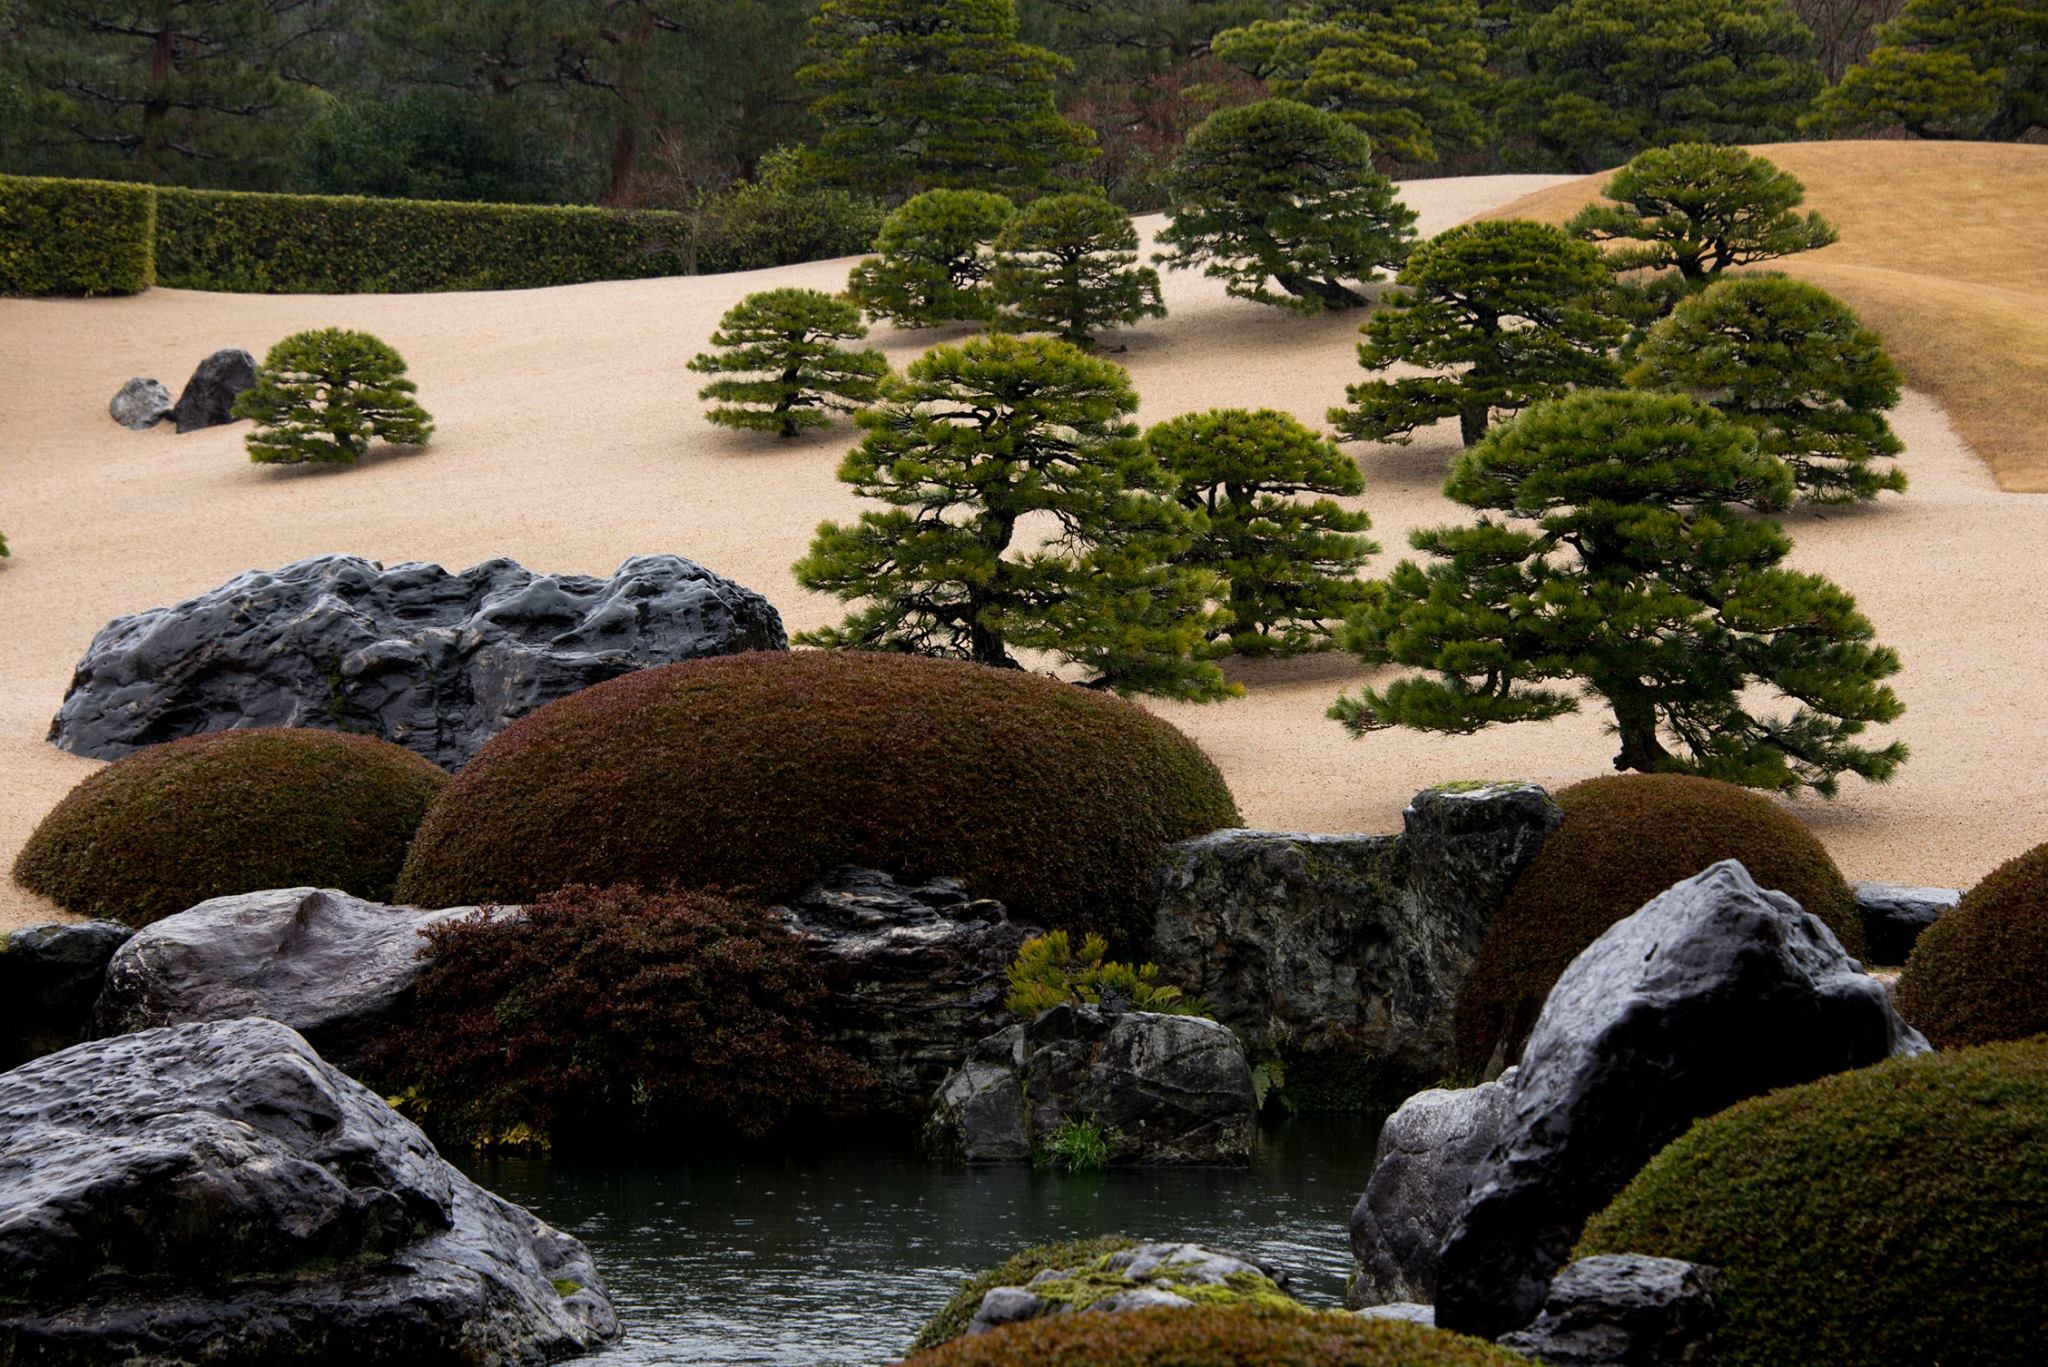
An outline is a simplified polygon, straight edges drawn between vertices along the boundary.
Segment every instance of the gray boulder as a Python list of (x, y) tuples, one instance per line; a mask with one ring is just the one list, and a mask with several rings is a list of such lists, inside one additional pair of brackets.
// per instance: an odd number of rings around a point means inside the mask
[(980, 1040), (937, 1090), (926, 1129), (926, 1144), (938, 1155), (970, 1162), (1028, 1162), (1064, 1123), (1093, 1121), (1104, 1128), (1112, 1162), (1152, 1164), (1246, 1164), (1253, 1146), (1256, 1104), (1249, 1063), (1238, 1041), (1225, 1026), (1200, 1017), (1062, 1005)]
[(325, 1057), (348, 1069), (371, 1038), (403, 1014), (422, 968), (423, 931), (442, 921), (470, 914), (474, 907), (430, 911), (367, 902), (336, 890), (293, 888), (215, 898), (143, 928), (114, 953), (96, 1011), (99, 1034), (117, 1034), (164, 1026), (261, 1016), (298, 1030)]
[(1112, 1313), (1155, 1308), (1187, 1308), (1199, 1303), (1188, 1294), (1223, 1286), (1240, 1296), (1260, 1292), (1272, 1295), (1286, 1295), (1286, 1273), (1236, 1254), (1189, 1243), (1145, 1243), (1081, 1266), (1043, 1269), (1022, 1286), (999, 1286), (986, 1292), (966, 1331), (970, 1336), (1046, 1315), (1085, 1312)]
[(1676, 885), (1604, 933), (1568, 967), (1549, 997), (1521, 1060), (1499, 1143), (1472, 1181), (1471, 1197), (1441, 1250), (1436, 1305), (1442, 1327), (1492, 1338), (1530, 1324), (1588, 1217), (1600, 1209), (1660, 1150), (1696, 1121), (1747, 1097), (1927, 1049), (1926, 1042), (1897, 1016), (1882, 985), (1862, 971), (1823, 923), (1787, 896), (1759, 888), (1739, 862), (1724, 861)]
[(1553, 1280), (1539, 1318), (1529, 1327), (1504, 1336), (1500, 1344), (1553, 1367), (1704, 1367), (1709, 1362), (1704, 1342), (1720, 1322), (1713, 1294), (1719, 1276), (1715, 1269), (1671, 1259), (1629, 1254), (1596, 1256), (1572, 1263)]
[(100, 920), (79, 924), (49, 924), (25, 928), (0, 937), (0, 1071), (84, 1040), (91, 1032), (94, 1004), (101, 991), (109, 960), (135, 930), (116, 922)]
[(1941, 916), (1958, 905), (1962, 894), (1956, 889), (1904, 886), (1864, 882), (1852, 887), (1866, 938), (1866, 952), (1871, 963), (1882, 965), (1904, 965), (1921, 933)]
[(174, 413), (174, 405), (168, 390), (156, 379), (137, 377), (125, 383), (109, 403), (109, 414), (117, 423), (131, 430), (146, 430)]
[(546, 1363), (593, 1348), (619, 1334), (617, 1318), (585, 1247), (472, 1183), (441, 1159), (425, 1136), (377, 1096), (324, 1062), (294, 1031), (255, 1019), (175, 1027), (82, 1044), (0, 1075), (0, 1275), (0, 1357), (26, 1364), (208, 1363), (231, 1367), (283, 1364)]
[(1362, 1318), (1390, 1320), (1416, 1324), (1431, 1328), (1435, 1328), (1435, 1311), (1432, 1304), (1418, 1302), (1401, 1301), (1364, 1307), (1358, 1311)]
[(921, 1108), (974, 1044), (1008, 1025), (1006, 972), (1035, 928), (1012, 922), (1000, 902), (970, 897), (957, 880), (943, 879), (905, 887), (883, 872), (850, 868), (837, 871), (776, 912), (800, 936), (831, 991), (818, 1016), (821, 1036), (877, 1069), (894, 1107), (907, 1113)]
[(1451, 1058), (1451, 1025), (1458, 993), (1484, 936), (1516, 876), (1561, 818), (1555, 803), (1535, 784), (1500, 784), (1424, 791), (1408, 807), (1401, 836), (1325, 835), (1223, 830), (1171, 847), (1156, 875), (1152, 943), (1144, 951), (1168, 980), (1211, 1003), (1219, 1020), (1243, 1033), (1255, 1056), (1285, 1058), (1295, 1080), (1326, 1062), (1395, 1100), (1444, 1075)]
[(79, 665), (48, 737), (62, 749), (110, 760), (150, 744), (229, 727), (304, 726), (369, 732), (407, 747), (444, 767), (458, 768), (505, 725), (548, 702), (642, 667), (751, 650), (785, 649), (788, 643), (777, 611), (758, 595), (688, 560), (666, 555), (629, 558), (610, 579), (539, 575), (503, 558), (455, 574), (420, 562), (392, 566), (331, 554), (270, 571), (251, 571), (197, 598), (116, 620), (99, 632)]
[(252, 354), (245, 350), (231, 348), (216, 351), (201, 362), (181, 392), (175, 408), (176, 432), (183, 433), (225, 424), (234, 421), (232, 410), (236, 398), (243, 392), (254, 387), (257, 381), (257, 364)]
[(1470, 1089), (1432, 1089), (1410, 1097), (1381, 1128), (1372, 1175), (1350, 1219), (1350, 1240), (1358, 1266), (1347, 1301), (1354, 1309), (1399, 1302), (1434, 1303), (1440, 1249), (1468, 1199), (1473, 1174), (1490, 1157), (1505, 1118), (1516, 1072), (1512, 1067), (1499, 1078)]

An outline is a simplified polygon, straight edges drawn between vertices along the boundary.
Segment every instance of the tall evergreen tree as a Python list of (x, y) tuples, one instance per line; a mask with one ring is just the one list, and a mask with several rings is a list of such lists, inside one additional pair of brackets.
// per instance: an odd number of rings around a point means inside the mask
[(1129, 215), (1097, 194), (1077, 193), (1039, 199), (1009, 222), (995, 240), (989, 292), (1003, 314), (998, 324), (1007, 331), (1050, 332), (1080, 347), (1091, 348), (1098, 332), (1165, 315), (1157, 272), (1139, 264), (1140, 240)]
[(1879, 29), (1878, 44), (1865, 63), (1849, 70), (1839, 84), (1822, 95), (1807, 126), (1834, 131), (1881, 132), (1900, 127), (1918, 137), (2015, 140), (2048, 126), (2048, 7), (2039, 0), (1909, 0), (1901, 16)]
[(774, 432), (781, 438), (799, 437), (806, 429), (830, 426), (832, 413), (851, 413), (875, 401), (890, 367), (881, 352), (873, 349), (848, 350), (839, 343), (862, 339), (868, 334), (854, 305), (816, 290), (784, 288), (749, 295), (725, 313), (710, 340), (718, 351), (699, 354), (688, 364), (692, 371), (720, 376), (700, 391), (700, 398), (715, 404), (705, 413), (708, 421), (725, 426)]
[(895, 209), (885, 220), (875, 243), (877, 255), (861, 260), (850, 273), (847, 296), (872, 319), (889, 319), (904, 327), (921, 328), (957, 321), (986, 321), (994, 316), (997, 304), (987, 282), (993, 263), (992, 245), (1016, 212), (1005, 197), (985, 191), (940, 189), (923, 192)]

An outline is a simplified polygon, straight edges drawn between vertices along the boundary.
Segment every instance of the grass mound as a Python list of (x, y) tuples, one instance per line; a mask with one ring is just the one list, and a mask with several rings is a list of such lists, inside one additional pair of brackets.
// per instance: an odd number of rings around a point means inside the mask
[(2048, 1032), (2048, 844), (2043, 844), (1997, 868), (1967, 893), (1956, 908), (1940, 917), (1921, 934), (1900, 978), (1897, 990), (1900, 1012), (1941, 1049), (2019, 1039)]
[(141, 926), (215, 897), (265, 889), (305, 886), (331, 887), (374, 900), (390, 900), (413, 833), (448, 776), (429, 761), (379, 738), (316, 729), (261, 728), (202, 734), (143, 749), (88, 776), (45, 817), (22, 849), (12, 870), (18, 883), (77, 913)]
[(1407, 1323), (1368, 1319), (1341, 1313), (1264, 1313), (1245, 1310), (1194, 1308), (1051, 1316), (956, 1341), (910, 1357), (903, 1367), (1508, 1367), (1528, 1360), (1481, 1341)]
[(1709, 1348), (1722, 1367), (1779, 1367), (1792, 1363), (1826, 1363), (1833, 1367), (1887, 1367), (1905, 1362), (2010, 1367), (2036, 1363), (2048, 1334), (2048, 1043), (2034, 1041), (1898, 1060), (1755, 1098), (1702, 1122), (1656, 1157), (1586, 1230), (1576, 1256), (1634, 1251), (1712, 1264), (1725, 1274), (1718, 1298), (1727, 1318)]
[(1228, 788), (1210, 760), (1174, 727), (1123, 701), (1031, 674), (893, 653), (755, 652), (641, 671), (585, 690), (527, 715), (489, 742), (429, 811), (399, 884), (401, 896), (437, 905), (524, 900), (572, 883), (721, 889), (781, 897), (843, 864), (867, 866), (910, 877), (960, 875), (974, 892), (1056, 927), (1101, 928), (1134, 951), (1142, 945), (1136, 915), (1161, 845), (1239, 822)]
[(1723, 859), (1740, 859), (1761, 886), (1785, 892), (1828, 925), (1853, 955), (1862, 953), (1862, 933), (1852, 894), (1825, 849), (1794, 816), (1763, 795), (1726, 783), (1683, 775), (1623, 774), (1588, 780), (1555, 793), (1564, 819), (1519, 876), (1479, 951), (1461, 994), (1455, 1020), (1456, 1060), (1461, 1072), (1495, 1071), (1518, 1058), (1552, 987), (1568, 965), (1602, 933), (1674, 884)]

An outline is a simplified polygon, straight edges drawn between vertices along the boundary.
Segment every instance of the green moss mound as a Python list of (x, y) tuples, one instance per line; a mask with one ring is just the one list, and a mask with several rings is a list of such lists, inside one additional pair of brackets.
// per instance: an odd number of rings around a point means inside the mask
[(1921, 934), (1898, 982), (1897, 1001), (1902, 1014), (1942, 1049), (2026, 1038), (2048, 1032), (2048, 844), (2043, 844), (1997, 868)]
[(999, 1286), (1023, 1285), (1044, 1270), (1078, 1267), (1136, 1246), (1138, 1241), (1126, 1235), (1107, 1235), (1088, 1239), (1048, 1243), (1021, 1251), (1001, 1264), (964, 1281), (944, 1307), (927, 1322), (911, 1345), (913, 1351), (936, 1347), (964, 1335), (973, 1316), (987, 1292)]
[(1568, 965), (1603, 932), (1672, 885), (1723, 859), (1739, 859), (1761, 886), (1786, 893), (1828, 925), (1852, 955), (1864, 952), (1853, 895), (1822, 844), (1792, 815), (1771, 799), (1728, 783), (1682, 775), (1628, 774), (1597, 778), (1562, 789), (1555, 795), (1564, 819), (1520, 875), (1488, 933), (1462, 991), (1455, 1020), (1456, 1059), (1463, 1073), (1493, 1072), (1518, 1058), (1551, 989)]
[(903, 1367), (1511, 1367), (1528, 1367), (1525, 1358), (1480, 1341), (1415, 1325), (1331, 1312), (1306, 1314), (1194, 1308), (1051, 1316), (964, 1339), (910, 1357)]
[(141, 926), (218, 896), (297, 886), (331, 887), (374, 900), (390, 900), (411, 837), (448, 775), (403, 747), (373, 737), (314, 729), (262, 728), (204, 734), (142, 749), (87, 777), (46, 816), (17, 857), (14, 879), (71, 911)]
[(1722, 1269), (1725, 1322), (1710, 1348), (1721, 1367), (1777, 1367), (1797, 1363), (1876, 1367), (1918, 1362), (1953, 1367), (2017, 1367), (2038, 1362), (2048, 1335), (2048, 1042), (2032, 1041), (1894, 1061), (1750, 1100), (1699, 1124), (1655, 1158), (1586, 1230), (1576, 1256), (1633, 1251), (1709, 1263)]
[(488, 743), (429, 811), (399, 884), (401, 897), (437, 905), (523, 900), (574, 883), (722, 889), (783, 897), (840, 865), (870, 866), (908, 877), (960, 875), (974, 891), (1055, 927), (1100, 928), (1137, 953), (1150, 933), (1138, 912), (1161, 845), (1239, 822), (1225, 781), (1201, 750), (1174, 728), (1127, 702), (1032, 674), (895, 653), (755, 652), (646, 670), (598, 685), (529, 714)]

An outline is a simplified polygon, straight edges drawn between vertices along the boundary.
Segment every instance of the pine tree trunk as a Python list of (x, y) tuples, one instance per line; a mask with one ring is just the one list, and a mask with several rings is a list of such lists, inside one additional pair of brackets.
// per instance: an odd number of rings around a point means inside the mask
[(1660, 772), (1667, 768), (1672, 757), (1659, 738), (1654, 702), (1645, 694), (1633, 689), (1601, 690), (1610, 700), (1621, 742), (1621, 751), (1614, 757), (1613, 766), (1617, 771)]
[(1490, 419), (1490, 406), (1483, 403), (1462, 408), (1459, 413), (1461, 436), (1464, 445), (1470, 447), (1479, 441), (1487, 432)]
[(159, 157), (166, 140), (165, 125), (169, 112), (169, 103), (165, 92), (173, 73), (175, 60), (175, 37), (172, 13), (169, 6), (160, 4), (157, 13), (157, 23), (152, 39), (148, 93), (143, 109), (143, 128), (137, 161), (144, 180), (155, 182), (162, 171)]

